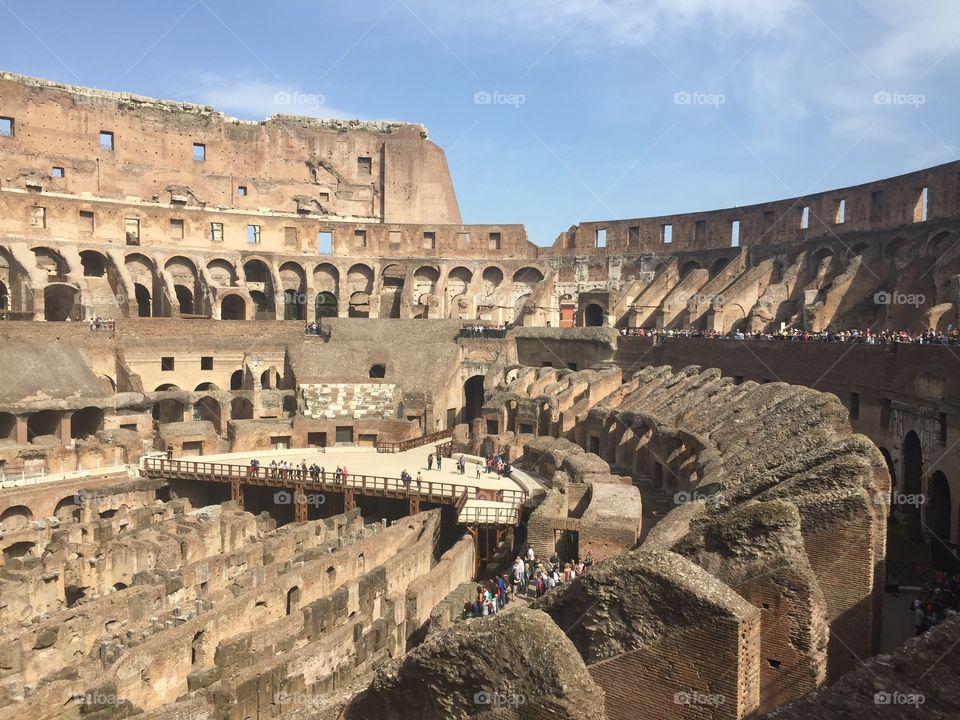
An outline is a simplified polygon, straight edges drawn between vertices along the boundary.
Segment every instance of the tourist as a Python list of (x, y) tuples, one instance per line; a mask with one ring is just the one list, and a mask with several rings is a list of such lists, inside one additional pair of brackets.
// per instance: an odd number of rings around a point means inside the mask
[(428, 467), (427, 468), (428, 471), (432, 471), (433, 463), (433, 453), (428, 453), (427, 462)]
[(416, 480), (418, 492), (421, 488), (422, 484), (422, 475), (419, 469), (417, 475)]
[(439, 471), (441, 470), (442, 456), (441, 452), (438, 449), (436, 452), (436, 460), (437, 470)]
[(348, 471), (346, 466), (344, 465), (342, 468), (341, 475), (342, 481), (345, 486), (348, 480)]
[(478, 481), (481, 477), (481, 467), (480, 463), (476, 463), (476, 478)]
[(342, 470), (341, 466), (338, 465), (336, 468), (335, 475), (335, 482), (338, 483), (341, 481), (342, 475)]
[(583, 572), (587, 572), (592, 566), (594, 562), (592, 551), (588, 549), (586, 556), (583, 561)]
[(272, 459), (270, 465), (270, 477), (276, 479), (278, 475), (277, 476), (278, 470), (278, 465), (276, 459)]
[(303, 481), (307, 479), (308, 473), (308, 466), (306, 462), (305, 458), (301, 461), (300, 472), (300, 480)]

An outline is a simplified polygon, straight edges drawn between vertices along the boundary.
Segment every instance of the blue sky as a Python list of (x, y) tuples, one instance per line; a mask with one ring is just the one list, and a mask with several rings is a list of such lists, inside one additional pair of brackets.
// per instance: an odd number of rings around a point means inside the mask
[(0, 68), (64, 82), (209, 104), (230, 115), (257, 120), (275, 113), (404, 120), (423, 123), (448, 156), (464, 222), (524, 223), (534, 243), (551, 244), (559, 232), (580, 221), (665, 214), (741, 205), (859, 183), (957, 159), (960, 148), (960, 5), (954, 0), (492, 0), (480, 3), (451, 0), (277, 1), (167, 0), (163, 3), (0, 0)]

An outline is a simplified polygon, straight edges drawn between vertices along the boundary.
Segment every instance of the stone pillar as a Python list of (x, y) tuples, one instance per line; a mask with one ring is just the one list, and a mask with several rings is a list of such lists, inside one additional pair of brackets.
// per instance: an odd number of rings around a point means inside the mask
[(71, 438), (72, 422), (72, 412), (66, 412), (61, 415), (60, 430), (61, 441), (62, 445), (68, 445), (72, 442)]
[(15, 437), (18, 444), (24, 445), (28, 443), (28, 422), (26, 416), (16, 416), (16, 433)]
[(354, 493), (352, 490), (345, 490), (344, 495), (344, 512), (348, 512), (352, 510), (356, 509), (356, 501)]
[(297, 484), (294, 489), (294, 498), (295, 522), (300, 523), (307, 521), (307, 499), (302, 485)]

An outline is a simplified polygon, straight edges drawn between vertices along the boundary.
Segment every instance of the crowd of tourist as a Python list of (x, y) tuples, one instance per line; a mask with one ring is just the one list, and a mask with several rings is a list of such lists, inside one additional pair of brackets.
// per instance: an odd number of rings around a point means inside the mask
[(89, 328), (91, 332), (106, 331), (112, 332), (115, 327), (115, 321), (112, 319), (104, 319), (98, 316), (89, 320)]
[(556, 552), (546, 561), (538, 559), (533, 548), (529, 546), (523, 555), (517, 555), (510, 569), (502, 573), (496, 578), (477, 585), (474, 599), (464, 598), (463, 611), (463, 618), (474, 618), (492, 615), (505, 608), (508, 603), (519, 596), (538, 598), (560, 585), (588, 572), (594, 563), (592, 552), (588, 551), (583, 559), (574, 559), (564, 562), (560, 559)]
[[(294, 462), (289, 462), (283, 459), (279, 461), (274, 459), (264, 468), (265, 478), (301, 481), (306, 481), (308, 477), (314, 481), (326, 481), (326, 472), (324, 467), (314, 463), (308, 465), (304, 458), (299, 465)], [(261, 462), (255, 458), (247, 464), (247, 478), (260, 478)], [(334, 473), (334, 481), (338, 483), (347, 481), (349, 477), (347, 467), (338, 465)]]
[[(949, 576), (940, 570), (933, 570), (930, 574), (929, 580), (921, 586), (919, 597), (912, 602), (910, 608), (913, 615), (915, 635), (919, 635), (943, 621), (948, 615), (960, 612), (960, 576)], [(890, 582), (888, 577), (888, 590)]]
[(918, 333), (904, 330), (896, 331), (883, 330), (875, 332), (870, 328), (864, 329), (811, 331), (795, 329), (787, 329), (777, 332), (765, 332), (747, 333), (741, 330), (737, 330), (726, 333), (696, 329), (677, 329), (663, 330), (639, 328), (626, 328), (620, 330), (621, 336), (650, 337), (656, 340), (676, 338), (693, 338), (747, 340), (775, 340), (801, 342), (859, 343), (877, 345), (886, 345), (899, 343), (951, 345), (960, 344), (960, 328), (952, 328), (945, 332), (931, 329)]
[(462, 326), (459, 333), (459, 337), (470, 338), (505, 338), (509, 328), (509, 323), (502, 325), (483, 325), (479, 324), (467, 325)]

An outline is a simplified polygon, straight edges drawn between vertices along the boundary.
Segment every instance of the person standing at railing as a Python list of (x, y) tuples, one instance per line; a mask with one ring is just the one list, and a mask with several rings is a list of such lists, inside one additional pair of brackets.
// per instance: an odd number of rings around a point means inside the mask
[(422, 476), (420, 471), (418, 469), (418, 473), (416, 479), (417, 486), (418, 492), (421, 490), (422, 484)]
[(343, 484), (346, 485), (348, 480), (348, 471), (346, 466), (344, 465), (342, 469), (342, 476)]

